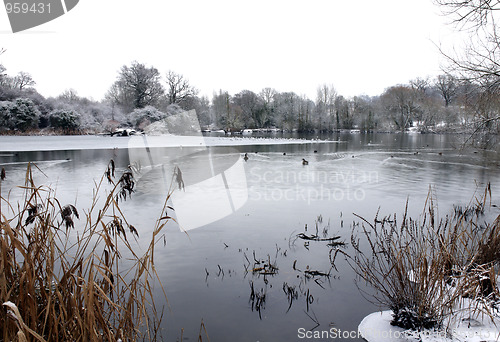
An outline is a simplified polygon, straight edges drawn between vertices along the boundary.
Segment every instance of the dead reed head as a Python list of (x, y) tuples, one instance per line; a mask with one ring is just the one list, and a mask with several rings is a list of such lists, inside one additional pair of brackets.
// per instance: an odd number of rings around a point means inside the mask
[(70, 204), (65, 206), (61, 209), (61, 215), (62, 219), (65, 224), (67, 230), (70, 228), (74, 228), (73, 216), (74, 216), (78, 219), (79, 219), (79, 215), (77, 210), (75, 206), (74, 206)]

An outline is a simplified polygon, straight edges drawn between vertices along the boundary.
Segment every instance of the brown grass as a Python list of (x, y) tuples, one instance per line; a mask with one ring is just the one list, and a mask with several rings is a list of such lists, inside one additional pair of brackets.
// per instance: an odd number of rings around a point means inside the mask
[(164, 208), (155, 227), (149, 246), (143, 255), (137, 255), (129, 240), (130, 236), (138, 235), (137, 230), (128, 223), (119, 206), (118, 199), (123, 199), (133, 191), (133, 177), (128, 171), (115, 183), (106, 186), (105, 175), (95, 184), (94, 195), (90, 208), (83, 213), (73, 206), (59, 203), (52, 190), (35, 184), (32, 175), (32, 164), (27, 167), (24, 189), (24, 200), (15, 207), (8, 205), (13, 217), (7, 218), (5, 212), (0, 218), (0, 299), (5, 309), (0, 311), (1, 341), (118, 341), (155, 340), (159, 338), (159, 325), (162, 315), (155, 304), (153, 292), (163, 288), (155, 268), (154, 259), (154, 249), (163, 228), (170, 219)]

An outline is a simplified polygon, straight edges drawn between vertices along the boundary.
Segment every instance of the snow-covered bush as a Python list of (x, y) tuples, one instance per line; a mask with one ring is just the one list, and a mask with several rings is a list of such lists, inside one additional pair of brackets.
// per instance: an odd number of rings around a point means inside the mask
[(14, 103), (10, 101), (0, 101), (0, 127), (5, 128), (11, 128), (13, 125), (13, 120), (11, 112), (13, 107), (14, 107)]
[(80, 115), (72, 110), (62, 110), (58, 109), (51, 112), (49, 118), (50, 126), (54, 128), (58, 128), (66, 130), (77, 130), (80, 126)]
[(13, 130), (15, 129), (23, 131), (33, 128), (37, 128), (40, 112), (31, 99), (23, 98), (19, 98), (14, 101), (4, 101), (0, 102), (0, 126)]
[(138, 128), (142, 128), (154, 122), (164, 119), (167, 115), (159, 110), (152, 106), (145, 106), (147, 107), (135, 109), (134, 111), (129, 114), (129, 121), (133, 126)]

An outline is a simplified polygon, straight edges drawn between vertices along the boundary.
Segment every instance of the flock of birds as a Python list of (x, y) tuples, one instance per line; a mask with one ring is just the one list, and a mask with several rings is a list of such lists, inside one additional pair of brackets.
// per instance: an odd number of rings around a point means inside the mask
[[(249, 159), (248, 154), (249, 153), (245, 153), (243, 158), (245, 162)], [(308, 165), (309, 163), (308, 161), (303, 158), (302, 159), (302, 165)], [(314, 153), (317, 153), (317, 150), (314, 150)], [(286, 152), (283, 152), (283, 155), (286, 155)]]
[[(302, 165), (308, 165), (309, 163), (308, 161), (303, 158), (302, 159)], [(249, 159), (248, 155), (249, 154), (245, 153), (243, 158), (245, 162)], [(420, 153), (417, 151), (412, 154), (417, 155)], [(442, 152), (439, 152), (439, 155), (442, 156)], [(314, 153), (317, 153), (317, 150), (314, 150)], [(286, 155), (286, 152), (283, 152), (283, 155)], [(394, 158), (394, 155), (391, 155), (391, 158)], [(351, 157), (354, 158), (354, 155)], [(257, 153), (256, 151), (255, 153)]]

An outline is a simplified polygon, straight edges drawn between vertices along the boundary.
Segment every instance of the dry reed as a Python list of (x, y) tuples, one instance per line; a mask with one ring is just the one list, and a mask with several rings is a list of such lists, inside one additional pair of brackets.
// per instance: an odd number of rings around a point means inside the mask
[[(82, 216), (74, 205), (63, 205), (53, 196), (54, 192), (46, 187), (36, 185), (33, 179), (31, 163), (27, 168), (24, 189), (24, 198), (15, 210), (12, 205), (13, 217), (0, 216), (0, 299), (5, 309), (0, 312), (1, 341), (116, 341), (157, 340), (162, 314), (155, 304), (153, 292), (158, 285), (165, 294), (154, 264), (154, 249), (163, 228), (170, 218), (164, 209), (154, 229), (151, 241), (143, 255), (137, 255), (127, 239), (127, 233), (138, 235), (137, 230), (128, 223), (118, 204), (118, 198), (126, 199), (133, 192), (133, 175), (127, 170), (117, 183), (113, 182), (114, 168), (113, 162), (113, 172), (107, 173), (95, 184), (94, 194), (90, 208)], [(112, 182), (106, 191), (105, 178)], [(121, 254), (127, 254), (126, 262)]]
[[(348, 262), (359, 278), (373, 288), (374, 292), (363, 292), (370, 300), (392, 310), (393, 314), (392, 324), (407, 329), (419, 330), (442, 327), (445, 320), (458, 311), (465, 310), (474, 313), (485, 313), (493, 319), (493, 310), (499, 297), (496, 282), (496, 272), (500, 259), (500, 216), (490, 224), (483, 222), (487, 199), (492, 197), (489, 184), (482, 196), (476, 196), (466, 208), (455, 208), (455, 212), (441, 220), (438, 217), (433, 192), (429, 190), (424, 212), (418, 222), (407, 216), (408, 201), (399, 225), (396, 214), (379, 219), (377, 214), (373, 223), (363, 218), (359, 233), (353, 232), (351, 236), (351, 243), (354, 249), (353, 256), (338, 249), (330, 256), (333, 265), (336, 257), (339, 253), (345, 255)], [(464, 297), (472, 300), (463, 301)]]

